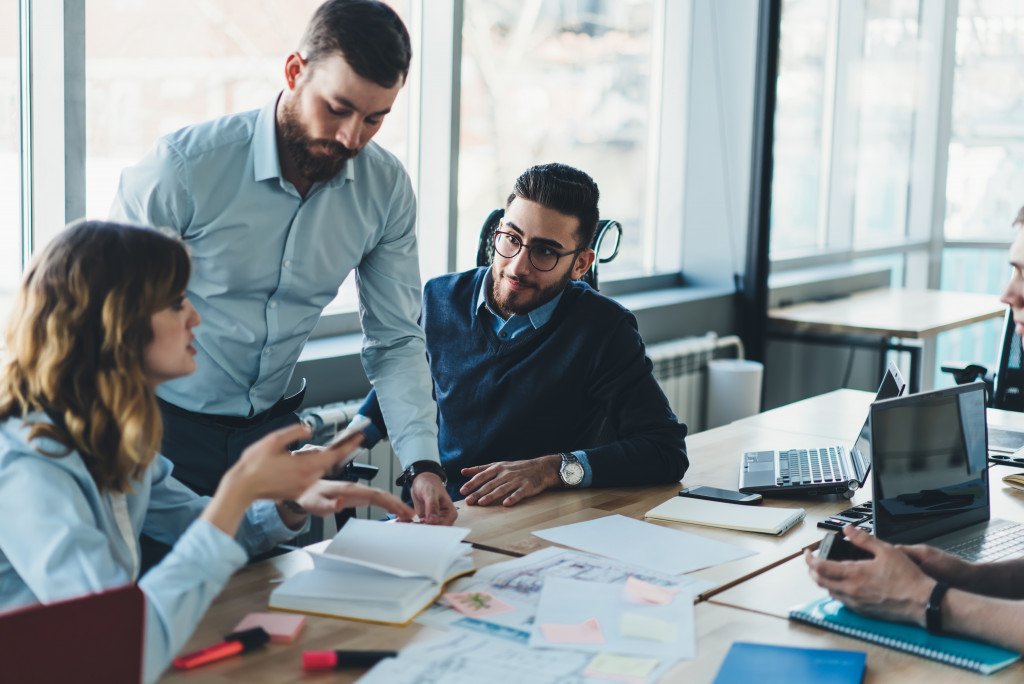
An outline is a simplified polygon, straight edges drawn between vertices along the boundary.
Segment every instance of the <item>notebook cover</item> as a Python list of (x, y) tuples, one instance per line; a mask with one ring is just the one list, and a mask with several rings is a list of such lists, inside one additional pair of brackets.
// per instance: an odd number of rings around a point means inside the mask
[(802, 520), (805, 515), (804, 509), (743, 505), (676, 496), (646, 512), (645, 518), (777, 535), (786, 531)]
[(914, 625), (885, 621), (864, 616), (847, 609), (837, 600), (826, 598), (790, 610), (790, 618), (842, 634), (985, 674), (989, 674), (1005, 667), (1020, 659), (1021, 655), (1003, 648), (964, 638), (931, 634), (923, 628)]
[(866, 664), (865, 652), (853, 651), (799, 648), (742, 642), (737, 642), (732, 645), (723, 662), (714, 681), (715, 684), (800, 684), (805, 682), (817, 684), (861, 684)]

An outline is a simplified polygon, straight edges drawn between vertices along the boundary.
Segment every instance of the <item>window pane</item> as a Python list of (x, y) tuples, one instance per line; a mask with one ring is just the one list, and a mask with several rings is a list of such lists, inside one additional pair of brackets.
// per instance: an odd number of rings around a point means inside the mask
[(917, 0), (870, 0), (866, 7), (863, 52), (857, 80), (860, 84), (860, 111), (856, 161), (857, 177), (854, 216), (854, 236), (855, 248), (901, 241), (906, 235), (911, 164), (916, 106), (915, 98), (920, 44)]
[(952, 133), (949, 150), (945, 235), (949, 239), (995, 239), (1008, 242), (1012, 237), (1010, 225), (1023, 201), (1021, 190), (1024, 186), (1024, 81), (1021, 77), (1021, 56), (1024, 52), (1024, 4), (1015, 0), (960, 0), (956, 34), (956, 60), (953, 97)]
[(18, 40), (19, 27), (18, 2), (2, 2), (0, 6), (0, 109), (0, 215), (0, 328), (6, 321), (13, 293), (17, 287), (21, 274), (20, 253), (21, 234), (20, 225), (20, 156), (19, 151), (20, 131), (19, 126), (20, 118)]
[(774, 257), (819, 246), (819, 213), (822, 209), (822, 183), (828, 180), (823, 174), (823, 106), (825, 94), (827, 61), (831, 16), (835, 9), (834, 3), (820, 0), (783, 0), (775, 123), (771, 229), (771, 252)]
[(490, 211), (503, 204), (517, 176), (530, 165), (558, 161), (576, 166), (593, 176), (601, 189), (601, 216), (620, 220), (625, 230), (618, 259), (600, 269), (602, 277), (645, 273), (655, 245), (644, 243), (648, 162), (647, 149), (654, 4), (651, 0), (616, 0), (612, 2), (520, 2), (516, 0), (468, 0), (464, 15), (458, 186), (458, 268), (474, 266), (479, 228)]
[[(186, 126), (223, 115), (262, 107), (282, 89), (284, 58), (297, 47), (306, 23), (323, 0), (228, 0), (190, 5), (189, 11), (159, 0), (90, 0), (86, 5), (87, 192), (86, 209), (89, 216), (102, 217), (108, 215), (121, 170), (144, 156), (158, 137)], [(403, 89), (376, 140), (403, 160), (407, 159), (407, 88)], [(330, 309), (355, 309), (354, 278), (348, 278)], [(406, 19), (409, 0), (401, 0), (393, 4)]]

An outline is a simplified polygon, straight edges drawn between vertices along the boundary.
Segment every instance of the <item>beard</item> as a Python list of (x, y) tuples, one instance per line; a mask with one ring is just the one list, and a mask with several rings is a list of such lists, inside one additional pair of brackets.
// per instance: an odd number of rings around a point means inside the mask
[[(348, 160), (356, 156), (359, 150), (353, 150), (333, 140), (317, 139), (309, 135), (295, 109), (295, 100), (282, 104), (279, 128), (282, 141), (287, 153), (294, 163), (297, 171), (304, 179), (312, 183), (328, 181), (336, 175)], [(319, 148), (320, 152), (313, 151)]]
[[(539, 287), (531, 280), (506, 275), (496, 268), (492, 271), (491, 302), (503, 318), (507, 319), (513, 315), (524, 315), (549, 302), (563, 290), (571, 278), (571, 269), (567, 271), (559, 281), (545, 287)], [(503, 293), (500, 287), (501, 282), (513, 280), (530, 288), (525, 290)]]

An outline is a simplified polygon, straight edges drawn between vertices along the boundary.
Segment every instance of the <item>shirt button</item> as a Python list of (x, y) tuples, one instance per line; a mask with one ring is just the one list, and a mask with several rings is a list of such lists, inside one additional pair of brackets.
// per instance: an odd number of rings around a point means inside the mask
[(285, 260), (283, 263), (283, 267), (286, 268), (290, 268), (291, 266), (291, 261), (289, 260)]
[(275, 309), (277, 306), (277, 305), (276, 301), (271, 301), (273, 302), (270, 302), (269, 306), (271, 309)]
[(272, 351), (272, 347), (268, 347), (263, 351), (264, 355), (269, 355)]

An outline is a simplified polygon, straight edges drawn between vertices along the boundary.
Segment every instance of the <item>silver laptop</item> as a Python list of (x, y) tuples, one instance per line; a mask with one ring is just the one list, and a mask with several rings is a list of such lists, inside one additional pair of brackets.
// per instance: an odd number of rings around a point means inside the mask
[[(818, 447), (744, 452), (740, 466), (739, 491), (747, 493), (760, 493), (764, 495), (783, 495), (796, 494), (809, 495), (842, 494), (848, 496), (864, 484), (871, 468), (872, 456), (869, 412), (864, 424), (850, 447), (839, 444), (828, 444)], [(906, 383), (897, 367), (890, 361), (876, 394), (875, 401), (902, 396), (906, 388)]]
[(975, 383), (873, 403), (871, 410), (871, 425), (874, 467), (872, 479), (875, 535), (886, 541), (904, 544), (927, 543), (973, 561), (1024, 557), (1024, 524), (991, 518), (988, 480), (987, 441), (984, 382)]

